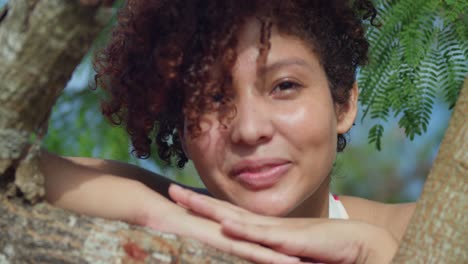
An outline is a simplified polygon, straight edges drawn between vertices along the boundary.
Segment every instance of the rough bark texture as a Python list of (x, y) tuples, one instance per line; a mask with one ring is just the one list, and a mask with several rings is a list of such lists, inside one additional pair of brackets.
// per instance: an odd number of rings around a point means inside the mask
[(413, 217), (397, 253), (394, 259), (394, 263), (468, 263), (468, 203), (467, 199), (468, 187), (467, 179), (468, 175), (468, 77), (466, 78), (437, 157), (426, 182), (420, 199)]
[(24, 205), (22, 201), (0, 198), (0, 263), (156, 263), (248, 263), (204, 245), (197, 241), (170, 234), (164, 234), (148, 229), (132, 226), (122, 222), (110, 221), (73, 214), (51, 206), (45, 203), (39, 203), (34, 206)]
[[(31, 135), (39, 143), (45, 131), (50, 110), (78, 63), (89, 48), (91, 43), (103, 26), (96, 19), (97, 5), (112, 2), (108, 0), (15, 0), (9, 2), (9, 7), (0, 11), (0, 263), (138, 263), (142, 262), (155, 263), (243, 263), (240, 259), (228, 255), (191, 240), (163, 234), (118, 222), (81, 216), (67, 212), (44, 203), (30, 204), (41, 200), (44, 193), (43, 178), (37, 168), (36, 155), (38, 144), (31, 144)], [(13, 198), (19, 194), (25, 199)]]
[[(0, 178), (3, 174), (3, 182), (9, 182), (7, 188), (9, 193), (14, 195), (18, 189), (29, 201), (36, 201), (44, 195), (43, 178), (35, 167), (35, 148), (30, 145), (31, 137), (36, 137), (39, 142), (46, 128), (50, 110), (67, 81), (69, 80), (74, 69), (85, 53), (101, 28), (96, 20), (96, 8), (81, 6), (78, 1), (44, 0), (16, 0), (9, 2), (0, 21), (0, 164)], [(9, 180), (14, 179), (14, 184)]]

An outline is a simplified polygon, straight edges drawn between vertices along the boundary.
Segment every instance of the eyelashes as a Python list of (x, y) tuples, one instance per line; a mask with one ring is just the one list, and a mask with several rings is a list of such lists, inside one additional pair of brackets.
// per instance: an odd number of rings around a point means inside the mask
[(298, 92), (303, 86), (298, 82), (291, 80), (283, 80), (276, 84), (271, 91), (271, 95), (282, 97), (294, 94)]
[(274, 87), (273, 90), (275, 92), (283, 91), (292, 89), (296, 89), (300, 87), (301, 86), (297, 83), (292, 81), (283, 81)]
[[(280, 81), (273, 85), (269, 93), (270, 95), (281, 99), (297, 93), (300, 89), (304, 87), (304, 86), (297, 81), (286, 79), (285, 81), (284, 79)], [(225, 103), (226, 99), (231, 100), (235, 98), (227, 98), (227, 95), (221, 92), (217, 92), (219, 93), (215, 93), (210, 96), (211, 101), (215, 103)]]

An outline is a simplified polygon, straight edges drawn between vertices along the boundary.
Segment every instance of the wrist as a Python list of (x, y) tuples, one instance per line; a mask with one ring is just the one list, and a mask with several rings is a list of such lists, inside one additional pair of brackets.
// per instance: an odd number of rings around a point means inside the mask
[(158, 193), (148, 187), (144, 184), (140, 182), (136, 182), (138, 191), (138, 195), (137, 202), (134, 207), (134, 211), (133, 216), (128, 222), (137, 225), (154, 228), (155, 229), (160, 229), (163, 223), (162, 222), (170, 209), (170, 207), (174, 205), (173, 203)]
[(131, 211), (130, 211), (126, 220), (128, 223), (141, 226), (146, 226), (149, 218), (149, 208), (148, 204), (151, 202), (148, 198), (149, 194), (146, 186), (140, 182), (136, 181), (132, 184), (134, 184), (135, 196), (132, 198), (135, 199), (134, 204)]
[(369, 232), (370, 236), (363, 244), (361, 249), (362, 255), (361, 253), (362, 259), (357, 263), (390, 263), (398, 247), (398, 243), (396, 239), (392, 236), (390, 232), (384, 229), (379, 227), (371, 226), (371, 232)]

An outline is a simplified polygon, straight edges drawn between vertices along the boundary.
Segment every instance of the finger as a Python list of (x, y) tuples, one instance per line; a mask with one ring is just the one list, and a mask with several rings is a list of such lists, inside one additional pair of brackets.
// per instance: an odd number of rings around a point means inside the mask
[(269, 225), (276, 225), (282, 223), (282, 219), (277, 217), (273, 217), (256, 214), (236, 205), (222, 200), (199, 194), (187, 189), (182, 190), (187, 193), (184, 200), (185, 205), (193, 211), (215, 221), (220, 222), (226, 219), (230, 219), (234, 221), (244, 221), (249, 223)]
[(287, 264), (291, 264), (302, 263), (298, 257), (289, 256), (272, 250), (259, 245), (243, 241), (235, 241), (230, 243), (224, 248), (219, 248), (222, 250), (230, 254), (232, 254), (253, 262), (256, 263)]
[(246, 259), (255, 263), (262, 263), (281, 264), (292, 263), (290, 264), (300, 263), (300, 259), (297, 257), (289, 256), (258, 245), (252, 244), (248, 245), (245, 243), (236, 243), (231, 246), (231, 251), (227, 253), (236, 255), (242, 258)]
[(222, 224), (222, 230), (225, 234), (234, 238), (243, 240), (263, 245), (268, 247), (277, 252), (289, 255), (303, 257), (307, 257), (311, 259), (315, 259), (317, 253), (313, 250), (310, 251), (308, 247), (313, 241), (312, 236), (308, 236), (302, 228), (298, 229), (294, 227), (285, 225), (284, 226), (276, 225), (260, 225), (241, 222), (225, 221)]
[(187, 205), (189, 204), (190, 200), (193, 197), (199, 197), (205, 201), (207, 203), (213, 206), (221, 206), (229, 208), (235, 210), (245, 211), (248, 212), (246, 210), (219, 199), (213, 198), (206, 195), (200, 194), (189, 189), (173, 184), (171, 184), (170, 189), (170, 190), (174, 191), (174, 194), (176, 194), (177, 201), (178, 201)]
[(169, 191), (171, 198), (183, 207), (191, 210), (197, 214), (218, 222), (228, 219), (235, 221), (241, 221), (254, 224), (275, 225), (282, 223), (282, 218), (271, 217), (255, 214), (240, 207), (224, 201), (203, 195), (202, 195), (174, 184), (170, 186)]
[(298, 257), (293, 257), (282, 253), (276, 252), (268, 248), (249, 242), (230, 238), (224, 235), (221, 231), (221, 226), (218, 224), (202, 218), (191, 216), (191, 222), (197, 225), (199, 228), (184, 228), (176, 230), (179, 235), (192, 237), (220, 250), (240, 257), (256, 263), (287, 263), (285, 264), (301, 263)]
[(199, 194), (175, 185), (171, 185), (169, 191), (170, 197), (176, 201), (176, 202), (202, 216), (211, 219), (215, 221), (220, 222), (224, 219), (228, 219), (239, 220), (245, 218), (246, 214), (250, 214), (250, 213), (240, 208), (234, 206), (226, 202)]
[(171, 198), (176, 202), (180, 204), (184, 204), (186, 207), (191, 196), (198, 195), (200, 195), (188, 189), (181, 186), (175, 184), (171, 184), (168, 191)]
[(261, 244), (275, 249), (281, 247), (283, 245), (289, 243), (284, 239), (288, 236), (289, 230), (281, 231), (285, 229), (278, 229), (277, 226), (264, 225), (260, 225), (238, 222), (227, 220), (222, 222), (222, 231), (229, 236), (248, 241)]
[(194, 193), (187, 189), (181, 186), (175, 184), (171, 184), (168, 191), (169, 195), (173, 201), (182, 206), (187, 208), (188, 206), (187, 202), (188, 204), (189, 195), (193, 195)]
[[(240, 239), (267, 246), (278, 252), (294, 256), (303, 257), (314, 260), (314, 262), (322, 261), (328, 263), (355, 263), (361, 253), (362, 243), (361, 234), (355, 232), (355, 230), (360, 230), (364, 233), (372, 231), (367, 230), (369, 225), (356, 222), (346, 221), (323, 221), (313, 224), (306, 228), (302, 227), (297, 228), (293, 228), (285, 226), (266, 226), (226, 221), (222, 223), (222, 230), (226, 235)], [(361, 225), (361, 229), (357, 228)]]

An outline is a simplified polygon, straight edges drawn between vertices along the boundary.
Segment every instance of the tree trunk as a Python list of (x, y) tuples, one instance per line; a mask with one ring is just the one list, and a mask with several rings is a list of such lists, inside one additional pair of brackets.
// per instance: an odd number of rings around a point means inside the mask
[(406, 232), (394, 259), (394, 263), (468, 263), (468, 216), (468, 203), (466, 195), (468, 191), (467, 179), (468, 175), (468, 77), (466, 77), (456, 105), (437, 157), (426, 181), (422, 195), (417, 204), (416, 211)]
[[(4, 186), (9, 194), (14, 195), (17, 190), (23, 193), (26, 198), (31, 201), (36, 201), (44, 195), (43, 178), (35, 166), (35, 152), (46, 129), (50, 112), (52, 107), (64, 86), (71, 76), (73, 70), (88, 50), (92, 42), (101, 28), (96, 21), (96, 8), (79, 6), (78, 1), (42, 0), (14, 0), (8, 4), (0, 17), (0, 169), (0, 179), (9, 186)], [(31, 137), (35, 137), (36, 147), (30, 144)], [(14, 184), (10, 181), (14, 178)]]
[[(127, 263), (140, 262), (163, 263), (238, 263), (243, 261), (195, 241), (161, 233), (119, 222), (81, 216), (56, 208), (42, 202), (32, 205), (44, 196), (43, 178), (38, 169), (36, 161), (37, 150), (47, 126), (50, 110), (77, 65), (89, 48), (92, 42), (103, 27), (96, 19), (97, 5), (102, 0), (15, 0), (9, 2), (8, 7), (0, 11), (0, 192), (0, 263)], [(16, 198), (20, 194), (25, 200)]]
[(194, 240), (180, 237), (170, 234), (165, 234), (145, 228), (129, 225), (123, 222), (111, 221), (74, 214), (51, 206), (46, 203), (39, 203), (34, 206), (27, 205), (17, 199), (0, 198), (0, 263), (143, 263), (248, 263), (237, 258), (204, 245)]

